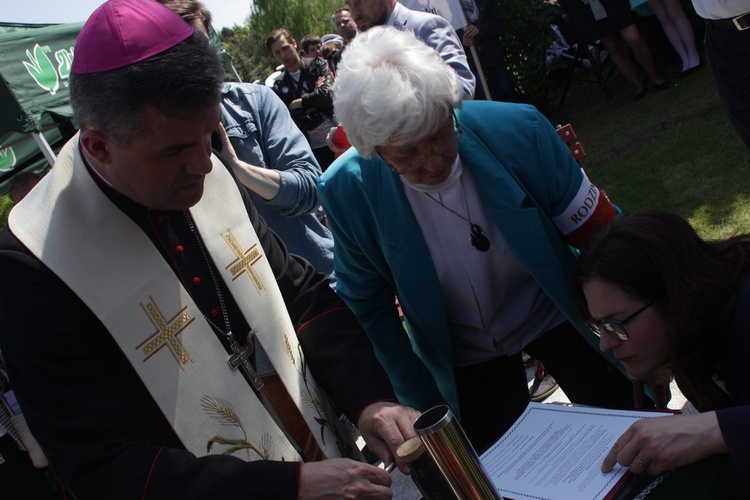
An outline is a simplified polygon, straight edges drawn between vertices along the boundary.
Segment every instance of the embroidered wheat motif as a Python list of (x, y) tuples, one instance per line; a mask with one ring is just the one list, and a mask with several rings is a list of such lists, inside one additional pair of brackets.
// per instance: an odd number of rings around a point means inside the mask
[(261, 447), (260, 449), (254, 445), (249, 441), (245, 427), (233, 408), (230, 402), (221, 399), (208, 396), (201, 397), (201, 405), (208, 415), (222, 425), (237, 427), (241, 430), (244, 439), (232, 439), (221, 436), (215, 436), (210, 439), (207, 444), (207, 453), (211, 454), (214, 444), (227, 445), (222, 454), (229, 455), (239, 451), (245, 450), (246, 456), (248, 462), (252, 461), (251, 451), (258, 455), (259, 459), (266, 460), (270, 458), (273, 447), (273, 443), (269, 434), (264, 434), (261, 440)]

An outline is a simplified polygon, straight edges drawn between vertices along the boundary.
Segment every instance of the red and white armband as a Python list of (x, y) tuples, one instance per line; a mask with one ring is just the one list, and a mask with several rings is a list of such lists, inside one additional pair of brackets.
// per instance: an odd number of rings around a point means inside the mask
[(579, 248), (587, 243), (590, 237), (616, 218), (617, 212), (614, 206), (604, 192), (598, 188), (584, 175), (581, 186), (575, 196), (561, 214), (554, 217), (554, 222), (565, 239), (572, 246)]

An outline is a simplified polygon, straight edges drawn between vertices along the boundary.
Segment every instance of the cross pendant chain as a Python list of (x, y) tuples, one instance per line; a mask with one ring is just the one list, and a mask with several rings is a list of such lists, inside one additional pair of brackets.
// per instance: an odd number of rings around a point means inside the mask
[(262, 388), (263, 384), (262, 380), (258, 376), (249, 359), (254, 350), (254, 331), (251, 329), (248, 335), (248, 340), (244, 346), (240, 346), (233, 336), (231, 329), (230, 323), (222, 292), (203, 244), (196, 230), (192, 219), (188, 211), (184, 210), (183, 212), (191, 232), (197, 241), (215, 288), (220, 305), (226, 331), (218, 327), (208, 316), (204, 314), (205, 319), (213, 329), (228, 339), (232, 354), (227, 361), (232, 370), (239, 369), (249, 380), (254, 389), (258, 391)]
[(259, 377), (253, 367), (249, 359), (255, 347), (250, 342), (241, 347), (234, 337), (230, 336), (229, 339), (232, 354), (227, 361), (233, 371), (239, 369), (250, 381), (256, 391), (260, 390), (263, 386), (263, 382)]

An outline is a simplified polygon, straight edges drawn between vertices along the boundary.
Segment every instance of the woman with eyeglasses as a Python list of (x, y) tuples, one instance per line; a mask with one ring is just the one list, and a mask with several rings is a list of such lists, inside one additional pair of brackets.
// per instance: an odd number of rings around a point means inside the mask
[[(575, 322), (569, 302), (567, 277), (575, 255), (570, 247), (580, 245), (616, 215), (616, 209), (582, 171), (549, 122), (533, 106), (487, 101), (462, 102), (461, 81), (437, 53), (409, 33), (378, 26), (357, 36), (344, 52), (334, 87), (334, 110), (354, 147), (344, 153), (320, 179), (319, 190), (334, 238), (337, 291), (358, 317), (390, 377), (400, 401), (423, 411), (437, 404), (449, 403), (478, 451), (490, 445), (508, 429), (528, 405), (529, 394), (521, 350), (542, 362), (570, 399), (576, 403), (613, 408), (634, 408), (631, 383), (598, 352), (595, 340), (580, 322)], [(409, 331), (404, 330), (395, 301), (397, 295)]]
[[(685, 396), (701, 413), (642, 420), (633, 425), (615, 444), (602, 465), (603, 472), (610, 470), (617, 464), (628, 467), (634, 472), (656, 475), (693, 464), (718, 455), (731, 460), (737, 473), (742, 473), (746, 496), (750, 491), (750, 318), (750, 233), (718, 241), (706, 241), (700, 238), (688, 222), (678, 216), (663, 211), (643, 211), (622, 217), (597, 234), (577, 258), (572, 277), (572, 295), (574, 304), (599, 339), (600, 349), (613, 354), (633, 379), (643, 379), (667, 367), (671, 368), (678, 386)], [(713, 491), (712, 498), (728, 498)]]

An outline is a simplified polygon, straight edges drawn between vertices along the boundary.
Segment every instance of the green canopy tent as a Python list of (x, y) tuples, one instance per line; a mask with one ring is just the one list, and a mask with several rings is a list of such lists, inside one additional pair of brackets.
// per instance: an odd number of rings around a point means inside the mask
[(15, 24), (0, 23), (0, 194), (7, 192), (8, 181), (15, 175), (26, 170), (41, 172), (54, 163), (56, 151), (75, 133), (67, 86), (75, 40), (84, 23), (53, 25)]

